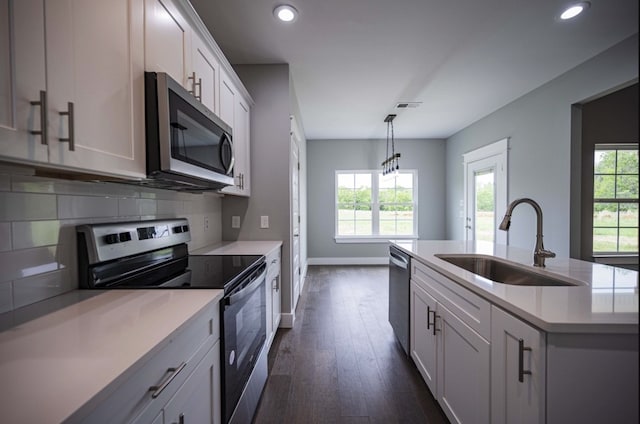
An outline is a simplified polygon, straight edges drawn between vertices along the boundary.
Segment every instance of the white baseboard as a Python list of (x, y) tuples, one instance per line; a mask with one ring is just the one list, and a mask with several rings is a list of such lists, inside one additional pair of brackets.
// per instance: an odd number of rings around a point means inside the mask
[(387, 265), (389, 261), (388, 257), (337, 257), (333, 258), (327, 257), (321, 257), (319, 258), (308, 258), (308, 265)]
[(281, 316), (281, 320), (279, 326), (279, 328), (293, 328), (294, 326), (295, 318), (295, 314), (289, 313), (282, 313)]

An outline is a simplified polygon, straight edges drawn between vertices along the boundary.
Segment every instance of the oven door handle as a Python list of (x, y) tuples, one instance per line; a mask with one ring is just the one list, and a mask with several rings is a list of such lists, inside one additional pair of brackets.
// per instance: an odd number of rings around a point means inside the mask
[(259, 287), (263, 283), (266, 281), (266, 268), (255, 280), (246, 286), (231, 294), (225, 299), (227, 305), (231, 305), (239, 301), (249, 295)]

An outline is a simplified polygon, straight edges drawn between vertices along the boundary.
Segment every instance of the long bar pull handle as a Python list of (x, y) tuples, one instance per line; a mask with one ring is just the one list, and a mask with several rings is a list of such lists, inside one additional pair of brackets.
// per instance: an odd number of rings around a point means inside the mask
[(438, 317), (435, 310), (430, 311), (433, 313), (433, 336), (436, 336), (436, 334), (439, 330), (440, 331), (436, 326), (436, 322)]
[(532, 347), (524, 347), (524, 339), (519, 339), (518, 344), (519, 342), (519, 352), (518, 379), (520, 383), (524, 382), (524, 375), (530, 375), (533, 373), (529, 370), (524, 370), (524, 351), (532, 351)]
[(182, 362), (177, 368), (170, 368), (166, 371), (170, 373), (168, 376), (161, 384), (157, 386), (153, 386), (149, 387), (149, 391), (153, 391), (152, 398), (157, 398), (172, 381), (186, 366), (186, 362)]
[(193, 95), (198, 101), (202, 101), (202, 78), (198, 78), (197, 83), (196, 80), (196, 75), (195, 70), (188, 78), (188, 80), (192, 80), (192, 88), (193, 89), (188, 92)]
[(59, 142), (69, 142), (69, 151), (75, 151), (74, 123), (74, 105), (72, 102), (68, 102), (68, 110), (65, 112), (60, 112), (60, 116), (68, 116), (68, 138), (59, 138)]
[(430, 320), (431, 312), (432, 312), (429, 306), (427, 306), (427, 330), (431, 329), (430, 328), (431, 323)]
[(47, 110), (46, 91), (42, 90), (39, 93), (39, 101), (31, 101), (30, 104), (36, 106), (40, 106), (40, 122), (41, 128), (39, 131), (35, 130), (31, 130), (30, 133), (34, 135), (41, 135), (41, 144), (46, 145), (48, 144), (47, 126)]

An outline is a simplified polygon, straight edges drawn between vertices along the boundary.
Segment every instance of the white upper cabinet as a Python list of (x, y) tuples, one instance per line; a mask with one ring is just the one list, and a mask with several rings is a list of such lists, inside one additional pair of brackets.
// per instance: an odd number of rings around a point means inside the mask
[[(46, 112), (45, 42), (44, 33), (44, 5), (42, 0), (22, 0), (18, 1), (0, 0), (0, 157), (6, 157), (43, 162), (48, 161), (48, 149), (46, 143), (46, 129), (42, 133), (42, 118)], [(42, 96), (45, 106), (31, 102), (40, 102)]]
[(220, 65), (219, 61), (199, 35), (194, 32), (192, 36), (191, 63), (191, 71), (188, 77), (187, 89), (191, 91), (206, 107), (216, 114), (219, 114), (219, 101)]
[(49, 134), (50, 146), (49, 153), (51, 163), (126, 176), (142, 177), (146, 175), (144, 152), (144, 82), (143, 6), (140, 1), (132, 0), (91, 1), (47, 0), (45, 13)]
[(226, 194), (231, 194), (249, 197), (251, 188), (250, 181), (250, 110), (248, 104), (238, 96), (235, 100), (234, 109), (233, 142), (235, 163), (234, 168), (234, 185), (225, 188), (221, 191)]
[(224, 71), (221, 73), (220, 84), (220, 111), (219, 115), (222, 120), (230, 126), (233, 127), (234, 123), (235, 109), (237, 90), (230, 77)]
[(191, 56), (191, 30), (185, 18), (177, 9), (172, 1), (166, 0), (145, 0), (145, 71), (164, 72), (188, 89), (188, 66), (187, 61)]
[(143, 4), (135, 0), (115, 0), (107, 3), (98, 0), (76, 1), (65, 0), (15, 1), (1, 0), (2, 20), (12, 24), (0, 26), (0, 54), (3, 58), (0, 75), (3, 93), (0, 98), (0, 115), (2, 131), (0, 155), (28, 162), (34, 161), (59, 167), (127, 177), (141, 177), (145, 175), (144, 141), (143, 30)]

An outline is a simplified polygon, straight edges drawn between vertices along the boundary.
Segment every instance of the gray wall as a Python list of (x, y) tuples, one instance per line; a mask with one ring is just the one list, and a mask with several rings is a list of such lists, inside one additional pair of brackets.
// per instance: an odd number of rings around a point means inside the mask
[[(255, 102), (251, 112), (251, 152), (251, 196), (247, 198), (227, 196), (222, 200), (222, 236), (225, 241), (246, 240), (279, 240), (283, 241), (282, 256), (282, 313), (291, 313), (292, 296), (291, 291), (290, 228), (290, 184), (289, 180), (290, 144), (290, 113), (289, 67), (286, 63), (275, 65), (239, 65), (234, 68)], [(234, 214), (241, 217), (241, 229), (231, 229), (231, 218)], [(260, 229), (260, 217), (264, 215), (269, 216), (269, 229)]]
[[(457, 133), (447, 140), (446, 161), (446, 192), (447, 239), (464, 239), (463, 222), (459, 215), (460, 203), (463, 199), (463, 176), (462, 155), (474, 149), (506, 137), (510, 137), (509, 157), (508, 196), (509, 201), (521, 197), (531, 197), (539, 202), (544, 212), (545, 246), (559, 255), (568, 257), (570, 240), (571, 122), (573, 104), (582, 102), (598, 94), (620, 86), (638, 77), (638, 38), (637, 34), (524, 96)], [(531, 249), (535, 243), (535, 215), (532, 209), (526, 206), (519, 206), (515, 211), (509, 236), (509, 244)]]
[[(307, 149), (308, 173), (308, 214), (309, 218), (308, 247), (309, 259), (322, 258), (380, 258), (388, 256), (388, 247), (386, 243), (347, 244), (337, 244), (334, 239), (335, 231), (335, 170), (378, 169), (385, 154), (386, 140), (314, 140), (308, 142)], [(445, 140), (396, 140), (396, 148), (402, 155), (400, 163), (402, 169), (418, 169), (419, 235), (420, 239), (443, 239), (445, 235), (445, 211), (444, 207), (445, 191)]]

